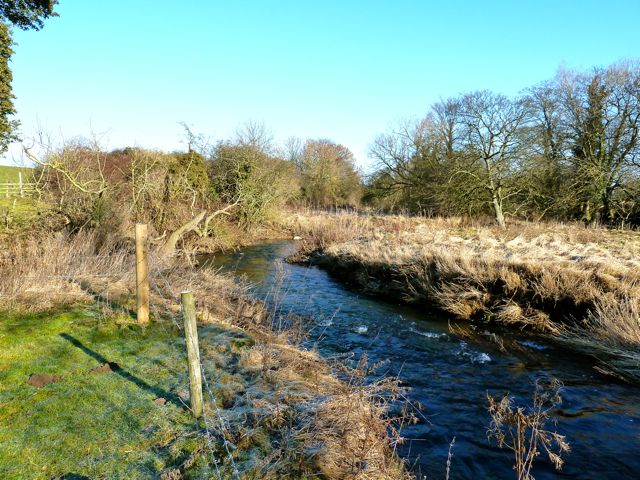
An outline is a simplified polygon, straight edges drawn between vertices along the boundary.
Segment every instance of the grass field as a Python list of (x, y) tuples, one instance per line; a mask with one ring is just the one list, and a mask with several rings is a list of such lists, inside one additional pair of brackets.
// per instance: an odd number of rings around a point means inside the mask
[[(195, 426), (188, 412), (170, 392), (187, 382), (180, 337), (168, 335), (157, 325), (142, 331), (134, 325), (119, 325), (101, 320), (99, 310), (87, 308), (77, 308), (65, 312), (4, 316), (0, 326), (0, 425), (0, 477), (16, 479), (45, 479), (83, 475), (90, 478), (149, 478), (172, 466), (178, 465), (196, 449)], [(38, 387), (27, 383), (34, 373), (56, 376), (56, 382)], [(108, 361), (120, 366), (104, 373), (97, 370)], [(200, 466), (203, 474), (211, 473), (204, 461)], [(159, 398), (166, 398), (166, 404), (160, 404)]]
[(10, 183), (19, 181), (19, 172), (22, 172), (23, 180), (25, 183), (30, 181), (33, 170), (32, 168), (22, 167), (8, 166), (0, 165), (0, 183)]
[[(42, 217), (42, 215), (50, 212), (50, 207), (43, 202), (39, 201), (32, 195), (26, 195), (23, 197), (16, 195), (6, 196), (4, 188), (0, 185), (0, 236), (4, 236), (11, 235), (17, 232), (30, 230)], [(0, 165), (0, 184), (7, 183), (17, 183), (19, 180), (19, 172), (22, 172), (22, 178), (24, 183), (32, 182), (33, 168), (8, 166)]]

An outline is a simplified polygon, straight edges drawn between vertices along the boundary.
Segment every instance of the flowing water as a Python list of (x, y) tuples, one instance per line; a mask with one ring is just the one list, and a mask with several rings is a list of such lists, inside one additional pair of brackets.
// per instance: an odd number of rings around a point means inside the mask
[[(607, 479), (640, 478), (640, 388), (614, 382), (597, 374), (587, 359), (513, 332), (486, 332), (481, 327), (463, 340), (449, 333), (447, 317), (430, 313), (426, 309), (397, 305), (350, 291), (321, 269), (280, 263), (282, 259), (296, 250), (293, 242), (282, 241), (253, 246), (230, 254), (218, 254), (210, 259), (216, 267), (245, 276), (255, 284), (254, 295), (269, 302), (276, 298), (282, 310), (310, 317), (311, 341), (325, 357), (350, 352), (360, 355), (366, 352), (371, 361), (389, 360), (384, 369), (389, 375), (396, 375), (410, 388), (409, 399), (422, 403), (425, 420), (402, 431), (407, 442), (399, 448), (400, 455), (408, 459), (416, 472), (430, 479), (444, 478), (448, 450), (453, 437), (451, 479), (497, 479), (514, 478), (512, 453), (498, 448), (485, 437), (490, 418), (486, 408), (486, 395), (510, 392), (518, 405), (530, 405), (535, 379), (553, 376), (563, 382), (562, 403), (554, 412), (558, 432), (566, 435), (572, 449), (561, 472), (556, 472), (542, 456), (533, 468), (537, 480), (553, 478)], [(495, 342), (496, 336), (507, 345), (507, 353), (502, 353)]]

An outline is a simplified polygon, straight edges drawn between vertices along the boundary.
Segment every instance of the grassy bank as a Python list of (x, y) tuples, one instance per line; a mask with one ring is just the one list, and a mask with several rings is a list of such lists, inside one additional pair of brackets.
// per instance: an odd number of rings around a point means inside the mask
[[(0, 324), (1, 371), (0, 376), (0, 422), (4, 427), (0, 434), (0, 477), (13, 479), (56, 478), (74, 474), (92, 478), (145, 478), (180, 465), (199, 445), (197, 429), (173, 390), (184, 387), (186, 380), (181, 363), (183, 357), (178, 335), (168, 336), (155, 325), (143, 331), (130, 322), (117, 325), (113, 318), (104, 318), (98, 309), (87, 305), (69, 309), (36, 314), (3, 314)], [(207, 463), (200, 461), (199, 469), (207, 469)]]
[(22, 173), (23, 182), (27, 182), (31, 181), (31, 176), (33, 173), (33, 168), (0, 165), (0, 183), (17, 183), (19, 180), (19, 173)]
[(458, 319), (493, 322), (536, 331), (596, 359), (598, 369), (633, 381), (640, 381), (640, 232), (587, 229), (573, 225), (520, 223), (505, 230), (460, 219), (432, 219), (397, 217), (361, 217), (350, 215), (297, 215), (290, 218), (291, 227), (305, 238), (298, 260), (311, 259), (365, 292), (438, 308)]
[[(350, 382), (339, 381), (331, 369), (316, 353), (302, 350), (292, 344), (299, 332), (275, 327), (287, 323), (274, 318), (260, 303), (247, 299), (245, 287), (211, 271), (195, 271), (185, 262), (151, 256), (152, 323), (144, 329), (136, 324), (130, 310), (134, 307), (134, 259), (129, 251), (106, 245), (97, 249), (94, 235), (81, 234), (70, 237), (63, 235), (27, 240), (7, 245), (0, 259), (0, 412), (0, 473), (3, 478), (164, 478), (219, 478), (236, 478), (235, 469), (240, 478), (405, 478), (406, 472), (394, 453), (383, 398), (393, 390), (393, 384), (367, 386), (350, 370)], [(188, 288), (196, 292), (203, 370), (209, 388), (205, 388), (206, 421), (194, 422), (188, 409), (188, 383), (184, 345), (175, 293)]]

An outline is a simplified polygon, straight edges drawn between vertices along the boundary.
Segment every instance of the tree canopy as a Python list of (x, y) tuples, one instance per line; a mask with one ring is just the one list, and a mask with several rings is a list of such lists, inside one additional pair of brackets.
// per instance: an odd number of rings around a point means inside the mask
[(55, 5), (58, 4), (58, 0), (0, 0), (0, 21), (8, 22), (22, 29), (31, 29), (38, 30), (44, 26), (44, 20), (50, 17), (58, 15), (54, 12)]
[(376, 138), (370, 152), (379, 167), (370, 179), (366, 198), (377, 206), (404, 209), (440, 215), (463, 214), (493, 216), (497, 223), (504, 226), (507, 218), (515, 216), (536, 219), (546, 216), (562, 220), (581, 220), (588, 224), (640, 223), (640, 65), (633, 62), (622, 62), (606, 67), (584, 72), (562, 70), (552, 79), (542, 83), (513, 98), (485, 91), (467, 93), (436, 103), (423, 118), (407, 122)]

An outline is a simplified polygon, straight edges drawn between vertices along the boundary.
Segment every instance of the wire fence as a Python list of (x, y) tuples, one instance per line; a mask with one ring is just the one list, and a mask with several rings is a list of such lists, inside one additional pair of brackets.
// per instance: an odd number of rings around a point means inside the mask
[[(131, 305), (131, 290), (135, 269), (134, 259), (130, 258), (121, 265), (122, 271), (115, 273), (96, 273), (83, 271), (79, 266), (91, 260), (109, 261), (112, 255), (86, 255), (80, 254), (75, 256), (76, 265), (55, 268), (56, 272), (39, 274), (35, 270), (19, 276), (23, 291), (46, 292), (46, 295), (60, 299), (65, 303), (72, 303), (78, 300), (91, 298), (92, 302), (104, 317), (120, 314), (133, 318), (137, 315)], [(200, 361), (200, 368), (207, 395), (202, 421), (195, 420), (196, 429), (200, 431), (204, 439), (216, 477), (220, 480), (227, 478), (240, 479), (240, 472), (233, 455), (236, 446), (229, 440), (227, 434), (230, 430), (227, 420), (218, 406), (217, 398), (212, 387), (213, 383), (206, 370), (205, 361)], [(148, 281), (153, 293), (149, 306), (154, 322), (168, 337), (173, 339), (184, 334), (183, 311), (180, 301), (180, 293), (176, 290), (167, 270), (163, 269), (161, 259), (152, 257), (149, 262)], [(227, 457), (227, 464), (231, 472), (224, 472), (222, 468), (222, 457)], [(0, 290), (0, 297), (15, 297), (15, 293)], [(120, 281), (125, 284), (126, 295), (116, 287)], [(189, 386), (187, 382), (174, 387), (181, 390), (187, 390)], [(183, 352), (186, 360), (186, 342), (183, 342)], [(183, 406), (189, 407), (178, 394)]]
[[(221, 442), (230, 464), (234, 478), (240, 480), (240, 472), (231, 452), (237, 448), (229, 441), (225, 433), (229, 428), (226, 420), (218, 407), (217, 398), (211, 389), (203, 361), (199, 365), (204, 385), (209, 398), (210, 410), (215, 418), (210, 418), (205, 404), (203, 409), (204, 435), (207, 446), (217, 477), (223, 479), (222, 473), (220, 469), (220, 462), (213, 447), (212, 438), (218, 438)], [(156, 304), (150, 303), (151, 312), (159, 319), (169, 319), (180, 332), (185, 332), (182, 323), (183, 307), (180, 301), (180, 292), (176, 291), (166, 273), (157, 266), (161, 263), (154, 261), (153, 256), (149, 264), (150, 269), (149, 281), (150, 286), (160, 298), (168, 299), (175, 305), (180, 305), (179, 314), (174, 313), (170, 308), (163, 308)], [(170, 333), (165, 329), (168, 335)]]
[(20, 182), (4, 182), (0, 184), (0, 197), (4, 197), (25, 196), (30, 195), (36, 192), (36, 184), (30, 182), (26, 183)]

